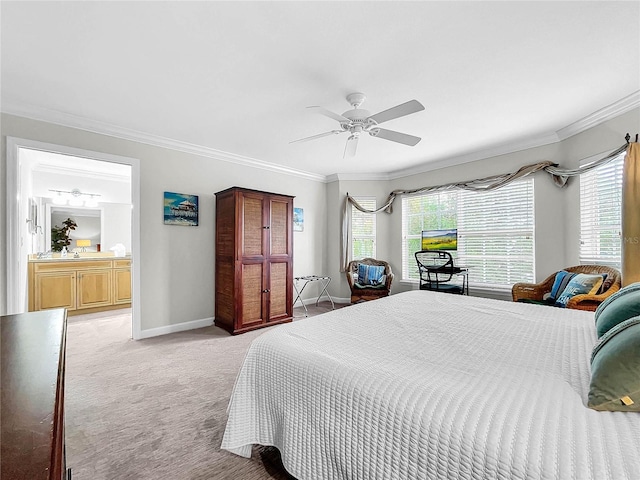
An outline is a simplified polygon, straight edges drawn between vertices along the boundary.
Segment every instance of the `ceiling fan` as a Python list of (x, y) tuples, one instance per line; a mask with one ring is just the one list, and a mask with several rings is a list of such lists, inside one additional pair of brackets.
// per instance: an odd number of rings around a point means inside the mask
[(409, 101), (373, 115), (367, 110), (359, 108), (367, 97), (362, 93), (353, 93), (347, 96), (347, 101), (352, 105), (353, 109), (347, 111), (340, 115), (319, 106), (311, 106), (307, 108), (338, 121), (341, 128), (293, 141), (289, 143), (303, 142), (323, 137), (346, 132), (350, 133), (345, 148), (343, 157), (355, 155), (359, 137), (363, 133), (367, 133), (372, 136), (411, 146), (415, 146), (422, 138), (378, 127), (381, 123), (418, 112), (424, 110), (424, 106), (416, 100)]

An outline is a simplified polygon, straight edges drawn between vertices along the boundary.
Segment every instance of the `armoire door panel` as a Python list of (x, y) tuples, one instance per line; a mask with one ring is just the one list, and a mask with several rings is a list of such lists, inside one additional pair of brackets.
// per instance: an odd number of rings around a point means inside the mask
[(269, 320), (281, 318), (288, 315), (287, 308), (287, 263), (270, 263), (270, 284), (269, 293), (270, 303)]
[(242, 293), (241, 314), (241, 322), (243, 327), (257, 323), (263, 323), (263, 265), (261, 264), (242, 264), (242, 274), (241, 289)]
[(249, 196), (243, 196), (242, 221), (242, 239), (241, 252), (242, 256), (264, 255), (263, 246), (264, 223), (263, 216), (263, 200)]
[(285, 255), (289, 253), (289, 237), (288, 233), (289, 215), (288, 203), (276, 200), (270, 202), (270, 237), (271, 241), (270, 246), (270, 255)]

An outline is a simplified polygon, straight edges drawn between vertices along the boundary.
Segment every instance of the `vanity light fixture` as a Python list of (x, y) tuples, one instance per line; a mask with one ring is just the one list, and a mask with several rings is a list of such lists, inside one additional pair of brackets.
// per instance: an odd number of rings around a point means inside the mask
[(94, 194), (86, 194), (90, 196), (89, 197), (84, 203), (86, 207), (94, 208), (98, 207), (98, 202), (95, 197), (97, 196)]
[(67, 191), (50, 189), (49, 191), (54, 192), (53, 198), (52, 202), (56, 205), (66, 205), (67, 203), (71, 206), (77, 207), (84, 206), (94, 208), (98, 206), (97, 197), (102, 196), (98, 194), (82, 192), (78, 189), (74, 189), (71, 191)]
[(62, 192), (58, 191), (53, 197), (53, 201), (52, 199), (53, 204), (58, 205), (66, 205), (67, 203), (67, 197), (63, 196)]

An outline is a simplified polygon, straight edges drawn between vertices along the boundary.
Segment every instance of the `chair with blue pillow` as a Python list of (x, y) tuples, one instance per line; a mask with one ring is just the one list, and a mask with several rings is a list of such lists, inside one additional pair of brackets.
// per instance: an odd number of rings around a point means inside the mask
[[(580, 310), (595, 311), (602, 302), (621, 288), (621, 274), (616, 268), (600, 265), (580, 265), (566, 268), (551, 275), (543, 281), (537, 284), (517, 283), (512, 287), (512, 295), (513, 301), (519, 302), (540, 304)], [(602, 275), (602, 281), (592, 284), (588, 283), (596, 275)]]
[(389, 295), (393, 278), (394, 277), (391, 267), (388, 262), (371, 258), (363, 258), (365, 259), (351, 261), (348, 266), (345, 272), (349, 286), (351, 290), (351, 303), (358, 303), (364, 301), (374, 300)]

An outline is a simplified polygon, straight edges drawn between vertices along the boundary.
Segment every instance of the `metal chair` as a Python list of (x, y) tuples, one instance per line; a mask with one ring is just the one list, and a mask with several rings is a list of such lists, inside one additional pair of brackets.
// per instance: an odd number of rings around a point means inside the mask
[(420, 277), (420, 290), (427, 290), (444, 292), (448, 293), (465, 294), (465, 288), (466, 276), (463, 276), (463, 284), (452, 282), (453, 277), (461, 273), (460, 269), (455, 267), (452, 256), (448, 251), (430, 250), (423, 250), (415, 253), (415, 256), (419, 271)]

